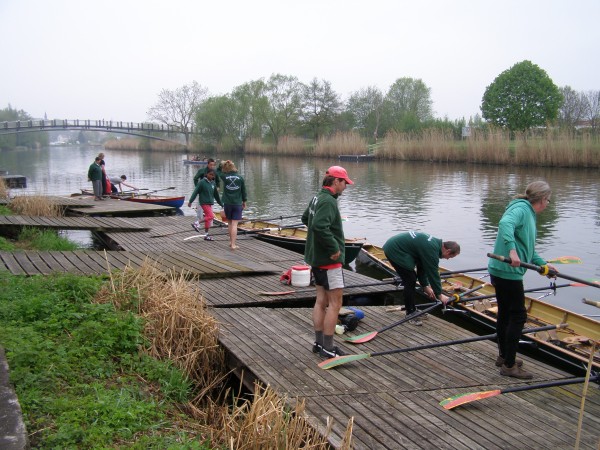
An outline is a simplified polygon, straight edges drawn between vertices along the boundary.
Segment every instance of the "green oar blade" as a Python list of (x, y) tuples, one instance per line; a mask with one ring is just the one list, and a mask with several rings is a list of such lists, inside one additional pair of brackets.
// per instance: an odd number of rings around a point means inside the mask
[(367, 358), (371, 356), (370, 352), (361, 354), (345, 355), (327, 359), (317, 365), (321, 368), (327, 370), (340, 365), (351, 362)]
[(345, 342), (346, 341), (353, 344), (359, 344), (367, 342), (375, 338), (376, 335), (378, 334), (377, 331), (371, 331), (373, 332), (363, 333), (363, 334), (351, 337), (345, 338)]
[(441, 401), (439, 404), (447, 410), (452, 409), (463, 404), (482, 399), (490, 397), (500, 395), (502, 390), (492, 390), (490, 391), (484, 391), (472, 393), (461, 394), (453, 396)]
[(577, 256), (561, 256), (547, 261), (548, 263), (561, 264), (581, 264), (584, 262)]

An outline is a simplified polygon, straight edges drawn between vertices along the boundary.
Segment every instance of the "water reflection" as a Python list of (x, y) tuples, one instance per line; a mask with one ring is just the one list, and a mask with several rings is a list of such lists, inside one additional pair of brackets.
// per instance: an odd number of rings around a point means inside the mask
[[(584, 279), (600, 279), (600, 183), (597, 170), (554, 169), (534, 167), (513, 167), (460, 164), (436, 164), (386, 161), (363, 163), (343, 163), (355, 183), (344, 192), (339, 201), (341, 213), (348, 218), (344, 224), (347, 237), (363, 237), (380, 246), (392, 235), (410, 229), (425, 231), (444, 239), (459, 241), (463, 249), (460, 256), (447, 262), (449, 269), (459, 269), (486, 265), (486, 253), (492, 250), (499, 220), (508, 202), (530, 182), (539, 179), (547, 179), (553, 190), (551, 205), (538, 217), (538, 253), (547, 258), (575, 254), (583, 259), (584, 264), (558, 267), (565, 272)], [(266, 217), (300, 215), (319, 188), (325, 169), (339, 161), (321, 159), (227, 155), (216, 155), (220, 159), (232, 158), (246, 181), (249, 196), (248, 215)], [(0, 151), (0, 169), (26, 176), (28, 180), (27, 192), (67, 195), (91, 186), (87, 181), (87, 169), (100, 149), (96, 147), (55, 147), (35, 150)], [(173, 195), (190, 195), (193, 188), (192, 178), (199, 168), (182, 164), (183, 155), (173, 153), (106, 151), (107, 172), (111, 176), (126, 175), (135, 186), (156, 189), (174, 186)], [(599, 314), (598, 309), (581, 303), (582, 297), (600, 300), (600, 290), (591, 288), (565, 288), (547, 301), (590, 314)], [(546, 285), (548, 281), (534, 273), (528, 273), (525, 281), (528, 288)], [(193, 211), (184, 206), (182, 213), (192, 215)], [(285, 223), (297, 223), (297, 218), (291, 218)]]

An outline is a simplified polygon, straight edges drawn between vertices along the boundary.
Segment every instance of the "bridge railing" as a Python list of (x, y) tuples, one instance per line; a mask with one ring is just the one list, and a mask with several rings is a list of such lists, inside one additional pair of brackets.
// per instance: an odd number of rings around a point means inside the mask
[[(8, 121), (0, 122), (0, 131), (12, 131), (24, 129), (50, 129), (55, 128), (72, 129), (76, 128), (93, 130), (98, 131), (110, 131), (111, 129), (133, 131), (182, 133), (184, 130), (179, 126), (151, 123), (140, 123), (116, 121), (94, 120), (69, 120), (53, 119), (49, 120), (37, 119), (32, 119), (28, 120)], [(194, 128), (190, 127), (187, 132), (194, 133)]]

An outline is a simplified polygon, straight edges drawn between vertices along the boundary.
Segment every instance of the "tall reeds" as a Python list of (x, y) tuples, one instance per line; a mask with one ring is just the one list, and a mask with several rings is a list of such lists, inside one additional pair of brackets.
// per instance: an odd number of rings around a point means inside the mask
[(357, 155), (367, 154), (368, 143), (367, 140), (355, 132), (338, 132), (334, 134), (335, 135), (319, 138), (316, 143), (313, 155), (321, 157), (333, 157), (337, 158), (340, 154)]
[(180, 152), (185, 150), (185, 145), (179, 143), (145, 138), (124, 138), (122, 139), (112, 139), (105, 142), (103, 147), (107, 150), (143, 150), (166, 151), (173, 151)]
[(62, 217), (64, 213), (63, 209), (55, 203), (52, 199), (42, 195), (21, 195), (13, 198), (9, 201), (8, 206), (15, 214), (20, 215), (54, 217)]
[(8, 199), (10, 194), (10, 189), (9, 189), (7, 184), (4, 179), (0, 178), (0, 199)]

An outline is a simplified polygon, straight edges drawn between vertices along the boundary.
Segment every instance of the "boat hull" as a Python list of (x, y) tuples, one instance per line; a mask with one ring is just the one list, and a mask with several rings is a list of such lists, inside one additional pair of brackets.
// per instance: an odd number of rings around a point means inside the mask
[[(530, 328), (548, 325), (567, 324), (566, 328), (538, 333), (531, 335), (524, 335), (523, 340), (532, 342), (541, 351), (580, 368), (584, 366), (589, 360), (592, 346), (590, 340), (600, 341), (600, 322), (531, 297), (526, 296), (525, 305), (528, 313), (526, 327)], [(491, 295), (491, 298), (454, 303), (450, 307), (464, 313), (460, 315), (495, 331), (497, 309), (494, 286), (486, 283), (484, 287), (465, 298)], [(395, 272), (386, 258), (382, 248), (366, 243), (362, 248), (357, 258), (359, 262), (376, 266), (388, 275)], [(446, 294), (460, 293), (481, 285), (485, 281), (465, 274), (453, 274), (443, 278), (443, 288)], [(594, 366), (600, 369), (600, 351), (596, 351), (594, 355)], [(447, 269), (440, 267), (440, 271), (442, 275)]]
[(159, 197), (147, 196), (149, 197), (142, 196), (137, 197), (127, 197), (121, 198), (122, 200), (140, 203), (152, 204), (176, 208), (181, 208), (183, 205), (185, 200), (185, 196), (175, 197)]

